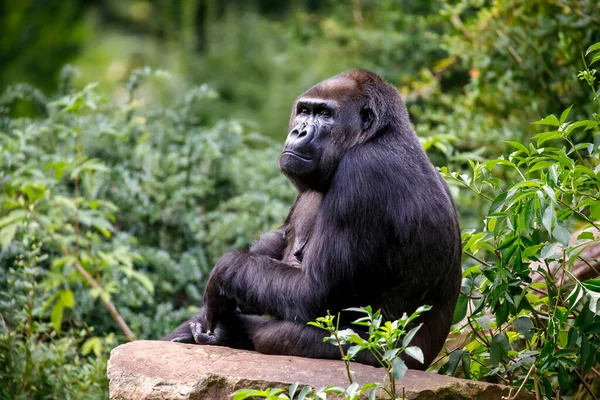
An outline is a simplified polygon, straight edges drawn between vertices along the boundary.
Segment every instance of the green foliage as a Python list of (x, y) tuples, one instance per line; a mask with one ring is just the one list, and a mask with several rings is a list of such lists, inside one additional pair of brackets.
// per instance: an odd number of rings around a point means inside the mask
[[(283, 389), (252, 390), (248, 389), (239, 390), (234, 393), (233, 400), (240, 400), (257, 397), (272, 399), (282, 398), (287, 399), (326, 399), (328, 394), (341, 394), (345, 400), (357, 400), (366, 396), (370, 399), (375, 399), (379, 388), (391, 399), (405, 398), (399, 395), (396, 381), (404, 376), (408, 368), (400, 356), (404, 354), (423, 363), (423, 352), (416, 346), (408, 346), (422, 324), (415, 326), (412, 322), (425, 312), (432, 308), (428, 306), (422, 306), (409, 316), (405, 313), (399, 320), (383, 322), (380, 310), (373, 312), (371, 306), (350, 308), (343, 311), (359, 313), (365, 315), (352, 323), (361, 326), (365, 329), (369, 336), (365, 339), (351, 329), (339, 330), (339, 315), (336, 323), (335, 317), (329, 313), (324, 317), (320, 317), (307, 324), (327, 331), (331, 335), (323, 340), (338, 347), (346, 368), (347, 375), (350, 385), (345, 389), (339, 387), (329, 386), (315, 390), (307, 386), (297, 393), (298, 383), (291, 385), (287, 395), (283, 393)], [(368, 350), (386, 372), (389, 380), (384, 387), (374, 383), (369, 383), (362, 386), (358, 384), (355, 372), (350, 370), (350, 361), (354, 360), (357, 354), (364, 350)]]
[(271, 400), (281, 399), (298, 400), (326, 400), (328, 395), (334, 395), (335, 398), (340, 398), (340, 394), (346, 400), (355, 400), (367, 398), (370, 400), (375, 399), (376, 393), (376, 384), (367, 384), (361, 387), (356, 382), (351, 384), (345, 389), (340, 387), (328, 386), (314, 390), (310, 386), (306, 386), (299, 391), (298, 390), (299, 383), (295, 383), (289, 386), (287, 395), (283, 389), (278, 389), (268, 388), (264, 390), (246, 389), (237, 390), (233, 395), (233, 400), (241, 400), (259, 398), (263, 398)]
[[(7, 360), (3, 381), (10, 382), (8, 394), (26, 397), (33, 394), (69, 393), (57, 397), (87, 397), (70, 372), (60, 376), (71, 383), (62, 385), (60, 380), (49, 379), (47, 386), (40, 386), (44, 368), (32, 369), (33, 356), (47, 364), (85, 365), (76, 380), (101, 384), (101, 390), (106, 390), (106, 381), (98, 366), (105, 364), (108, 350), (124, 337), (160, 338), (192, 312), (180, 304), (200, 304), (203, 278), (226, 248), (248, 246), (256, 236), (284, 218), (294, 192), (277, 170), (278, 145), (247, 129), (239, 122), (225, 120), (211, 126), (202, 123), (198, 110), (217, 95), (206, 86), (192, 88), (167, 109), (136, 98), (136, 90), (151, 78), (166, 79), (167, 74), (143, 68), (130, 76), (124, 98), (107, 101), (93, 84), (75, 92), (63, 81), (66, 95), (49, 101), (39, 98), (45, 112), (35, 119), (9, 117), (15, 98), (29, 99), (28, 92), (19, 93), (19, 87), (7, 89), (0, 131), (0, 258), (6, 267), (0, 274), (0, 344), (0, 358)], [(16, 357), (13, 353), (20, 348), (30, 349), (30, 353)], [(68, 354), (62, 350), (67, 343), (72, 347)], [(46, 373), (57, 373), (50, 367)]]
[[(480, 380), (485, 376), (494, 376), (511, 385), (519, 385), (547, 397), (576, 393), (579, 383), (598, 362), (600, 343), (597, 335), (600, 324), (600, 286), (597, 278), (581, 282), (573, 271), (576, 263), (592, 270), (597, 260), (590, 259), (584, 251), (600, 244), (600, 114), (594, 111), (590, 119), (568, 120), (573, 107), (569, 107), (558, 116), (552, 114), (533, 124), (551, 127), (533, 137), (534, 142), (527, 145), (508, 141), (512, 149), (504, 156), (484, 162), (471, 161), (471, 174), (462, 174), (442, 168), (442, 175), (461, 184), (488, 201), (489, 206), (482, 229), (464, 231), (464, 254), (472, 259), (463, 273), (462, 290), (455, 316), (455, 323), (467, 319), (458, 325), (456, 331), (466, 335), (467, 343), (453, 352), (441, 371), (454, 374), (460, 364), (465, 376)], [(596, 92), (595, 70), (586, 69), (578, 75)], [(597, 61), (598, 46), (588, 49), (591, 65)], [(508, 171), (503, 182), (494, 173), (500, 166)], [(575, 142), (573, 137), (582, 132), (592, 141)]]

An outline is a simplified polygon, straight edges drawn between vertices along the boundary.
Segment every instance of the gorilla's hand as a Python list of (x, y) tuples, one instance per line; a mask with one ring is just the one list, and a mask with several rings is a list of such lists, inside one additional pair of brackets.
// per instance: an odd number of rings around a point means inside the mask
[(224, 345), (232, 338), (232, 334), (228, 332), (227, 326), (236, 327), (236, 324), (232, 324), (232, 321), (223, 321), (227, 323), (220, 322), (216, 328), (212, 330), (209, 330), (205, 311), (203, 308), (199, 314), (195, 316), (186, 323), (179, 327), (173, 334), (166, 338), (168, 340), (173, 342), (208, 345)]
[[(207, 328), (208, 325), (205, 314), (204, 309), (202, 309), (199, 314), (196, 315), (188, 321), (180, 326), (163, 340), (168, 340), (172, 342), (196, 344), (218, 344), (220, 341), (219, 335), (209, 332)], [(222, 330), (214, 330), (221, 334)]]
[(237, 307), (235, 302), (228, 294), (226, 289), (230, 286), (235, 275), (235, 270), (241, 268), (235, 261), (236, 257), (235, 252), (231, 252), (224, 255), (217, 263), (210, 274), (203, 297), (204, 309), (204, 313), (206, 324), (202, 329), (209, 334), (213, 333), (216, 327), (218, 322), (234, 314)]
[(194, 342), (198, 344), (217, 345), (222, 344), (221, 335), (220, 329), (217, 328), (212, 330), (208, 330), (208, 323), (206, 318), (197, 318), (197, 321), (189, 321), (189, 325), (190, 329)]

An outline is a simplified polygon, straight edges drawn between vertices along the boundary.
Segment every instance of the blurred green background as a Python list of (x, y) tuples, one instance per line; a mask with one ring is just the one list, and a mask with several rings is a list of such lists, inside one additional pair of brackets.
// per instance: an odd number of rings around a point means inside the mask
[[(351, 68), (365, 68), (379, 74), (401, 90), (422, 143), (434, 164), (458, 171), (468, 168), (468, 162), (506, 154), (505, 140), (523, 142), (541, 129), (529, 123), (577, 104), (571, 115), (576, 118), (595, 110), (593, 94), (575, 76), (583, 67), (582, 51), (600, 40), (600, 3), (595, 0), (492, 1), (328, 0), (155, 0), (0, 0), (0, 189), (0, 245), (0, 333), (0, 398), (106, 398), (105, 365), (110, 348), (128, 339), (102, 301), (112, 302), (137, 338), (158, 339), (191, 314), (201, 301), (202, 285), (213, 264), (225, 250), (250, 245), (257, 235), (282, 221), (295, 196), (294, 188), (277, 171), (278, 152), (286, 134), (290, 108), (295, 97), (321, 80)], [(478, 227), (487, 207), (476, 194), (452, 184), (463, 229)], [(15, 216), (10, 210), (34, 203), (37, 209)], [(81, 266), (101, 287), (92, 289), (89, 280), (77, 273)], [(575, 142), (590, 140), (591, 132), (580, 131)], [(16, 217), (22, 226), (11, 228)]]

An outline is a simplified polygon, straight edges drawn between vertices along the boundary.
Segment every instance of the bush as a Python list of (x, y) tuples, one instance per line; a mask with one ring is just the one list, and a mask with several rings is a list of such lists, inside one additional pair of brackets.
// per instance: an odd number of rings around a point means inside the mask
[[(137, 70), (128, 81), (125, 101), (118, 97), (108, 102), (92, 84), (75, 93), (64, 82), (65, 96), (50, 100), (32, 96), (29, 86), (10, 87), (2, 97), (3, 113), (0, 134), (0, 257), (5, 268), (0, 273), (1, 313), (0, 337), (3, 381), (15, 383), (6, 390), (17, 395), (69, 393), (76, 398), (86, 393), (76, 382), (100, 382), (106, 391), (104, 376), (97, 375), (106, 359), (108, 348), (124, 338), (160, 338), (194, 311), (181, 306), (200, 303), (203, 279), (218, 257), (227, 249), (249, 245), (258, 234), (284, 219), (295, 192), (276, 168), (279, 146), (246, 128), (242, 122), (222, 121), (208, 127), (198, 116), (201, 109), (217, 95), (206, 86), (191, 88), (179, 102), (165, 108), (137, 98), (136, 91), (150, 76), (165, 78), (163, 71)], [(13, 105), (22, 102), (34, 102), (40, 113), (36, 118), (10, 118)], [(63, 363), (79, 366), (77, 379), (68, 372), (49, 380), (44, 376), (55, 373), (42, 365)], [(30, 351), (16, 358), (15, 353), (20, 347)]]
[[(440, 372), (455, 374), (459, 368), (466, 377), (477, 379), (492, 378), (533, 391), (547, 398), (587, 391), (590, 396), (597, 388), (589, 374), (597, 374), (596, 368), (600, 354), (600, 342), (598, 338), (600, 286), (598, 275), (598, 257), (593, 255), (600, 245), (600, 114), (594, 111), (590, 119), (570, 120), (572, 106), (557, 116), (551, 115), (533, 124), (551, 127), (549, 131), (534, 135), (535, 142), (527, 145), (508, 141), (511, 148), (506, 155), (483, 162), (471, 161), (471, 174), (462, 174), (442, 168), (442, 175), (463, 185), (486, 201), (490, 206), (480, 229), (463, 231), (464, 253), (471, 260), (466, 263), (463, 273), (462, 290), (454, 316), (455, 330), (459, 341)], [(596, 72), (586, 67), (578, 76), (596, 93), (597, 89)], [(591, 64), (600, 60), (600, 43), (589, 48)], [(501, 181), (494, 172), (499, 168), (510, 170)], [(589, 137), (591, 142), (575, 142), (573, 137)]]

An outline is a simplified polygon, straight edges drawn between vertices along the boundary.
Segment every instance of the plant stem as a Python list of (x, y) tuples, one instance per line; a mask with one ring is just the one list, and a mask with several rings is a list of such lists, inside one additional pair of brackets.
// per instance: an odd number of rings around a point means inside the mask
[(560, 199), (558, 201), (570, 210), (581, 217), (583, 219), (597, 229), (600, 230), (600, 226), (597, 225), (592, 221), (585, 215), (577, 210), (568, 205), (564, 200)]
[(470, 252), (464, 251), (464, 255), (465, 254), (476, 261), (483, 265), (487, 267), (492, 267), (492, 265), (482, 260)]
[(530, 375), (535, 369), (535, 364), (532, 364), (532, 365), (522, 383), (515, 394), (509, 398), (509, 400), (516, 399), (519, 393), (520, 393), (528, 379)]
[(345, 355), (345, 353), (340, 340), (338, 336), (339, 326), (340, 317), (340, 313), (338, 313), (336, 321), (336, 327), (333, 333), (334, 336), (338, 345), (342, 358), (344, 361), (346, 371), (350, 384), (354, 383), (352, 378), (349, 367), (349, 361), (344, 359)]
[[(104, 297), (105, 296), (100, 295), (100, 300), (108, 310), (121, 329), (128, 338), (131, 341), (135, 340), (135, 336), (112, 302)], [(77, 270), (92, 287), (101, 292), (102, 288), (100, 284), (86, 271), (78, 261), (74, 261), (74, 265)]]
[(393, 374), (393, 372), (389, 371), (388, 374), (390, 381), (390, 385), (393, 399), (396, 399), (396, 385), (395, 378)]
[(577, 369), (575, 369), (573, 370), (580, 379), (582, 383), (588, 392), (592, 399), (597, 400), (598, 400), (597, 396), (595, 395), (593, 391), (589, 386), (583, 377)]

